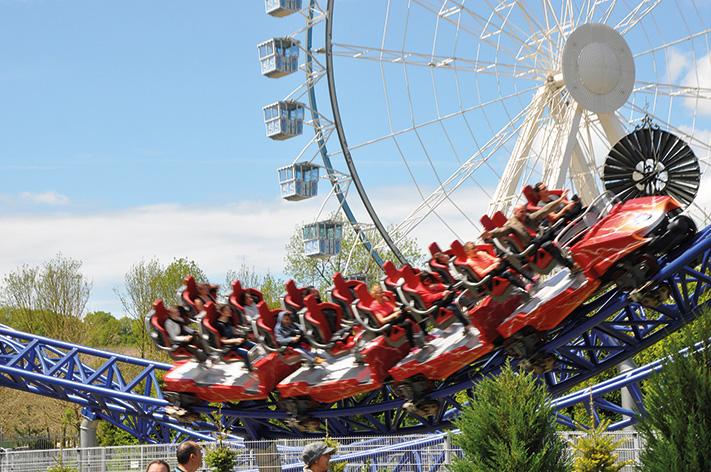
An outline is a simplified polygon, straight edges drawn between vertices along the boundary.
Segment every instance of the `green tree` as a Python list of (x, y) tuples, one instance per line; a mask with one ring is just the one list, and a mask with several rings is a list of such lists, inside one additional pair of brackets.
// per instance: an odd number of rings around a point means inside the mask
[(231, 292), (231, 285), (234, 280), (239, 280), (243, 288), (253, 288), (261, 291), (268, 306), (273, 309), (280, 307), (279, 297), (284, 291), (284, 280), (273, 276), (268, 272), (264, 277), (257, 274), (254, 266), (250, 267), (243, 262), (237, 271), (231, 269), (227, 273), (225, 283), (222, 292), (225, 297)]
[(462, 410), (462, 415), (454, 422), (462, 433), (453, 435), (453, 443), (463, 449), (464, 458), (456, 458), (450, 468), (452, 472), (486, 471), (529, 472), (556, 472), (569, 470), (565, 443), (559, 436), (554, 425), (552, 405), (547, 402), (548, 393), (543, 385), (537, 382), (531, 373), (516, 373), (508, 364), (500, 374), (493, 378), (486, 378), (479, 383), (468, 406)]
[(11, 309), (14, 326), (21, 330), (60, 339), (72, 341), (82, 338), (83, 332), (82, 318), (91, 291), (92, 285), (81, 272), (81, 261), (63, 257), (59, 252), (56, 257), (43, 263), (41, 267), (32, 267), (26, 264), (4, 277), (1, 295), (3, 304)]
[(573, 463), (573, 472), (617, 472), (627, 465), (633, 463), (633, 460), (621, 462), (617, 462), (619, 456), (614, 452), (629, 439), (624, 439), (615, 441), (612, 435), (607, 432), (611, 420), (603, 420), (603, 421), (586, 431), (585, 436), (578, 438), (575, 442), (571, 441), (570, 445), (574, 450), (576, 456)]
[[(696, 322), (694, 328), (685, 331), (683, 335), (668, 346), (669, 358), (663, 362), (663, 369), (647, 380), (643, 397), (646, 413), (639, 416), (638, 430), (645, 442), (645, 447), (640, 455), (641, 471), (674, 471), (678, 472), (708, 470), (711, 462), (711, 314), (707, 310)], [(685, 354), (678, 353), (682, 348), (688, 348)], [(699, 347), (693, 347), (698, 341)]]
[(148, 261), (142, 260), (131, 267), (124, 277), (124, 292), (115, 287), (114, 290), (126, 312), (133, 321), (133, 329), (137, 339), (141, 357), (145, 357), (146, 351), (149, 345), (148, 336), (144, 329), (143, 318), (152, 308), (152, 303), (160, 298), (167, 305), (179, 303), (177, 291), (184, 282), (184, 278), (192, 274), (199, 283), (208, 279), (195, 262), (182, 258), (176, 259), (165, 268), (156, 258)]
[[(322, 259), (316, 259), (308, 257), (304, 253), (302, 225), (297, 226), (286, 247), (285, 264), (284, 273), (301, 286), (313, 285), (323, 291), (332, 284), (331, 276), (337, 272), (341, 272), (344, 276), (354, 274), (364, 275), (371, 285), (382, 276), (382, 271), (362, 245), (356, 233), (340, 214), (333, 219), (344, 223), (343, 230), (342, 249), (338, 255)], [(425, 262), (424, 254), (418, 246), (416, 239), (404, 238), (393, 232), (392, 225), (388, 230), (392, 238), (398, 242), (398, 247), (403, 255), (414, 268), (421, 265)], [(383, 261), (390, 260), (396, 261), (394, 254), (388, 250), (378, 252)], [(379, 243), (382, 238), (369, 238), (375, 244)]]

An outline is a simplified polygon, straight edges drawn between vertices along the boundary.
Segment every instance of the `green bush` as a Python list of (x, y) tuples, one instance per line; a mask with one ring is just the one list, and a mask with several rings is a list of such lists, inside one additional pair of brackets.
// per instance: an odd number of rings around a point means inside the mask
[(558, 436), (554, 423), (552, 406), (547, 402), (548, 392), (530, 373), (515, 373), (508, 364), (499, 376), (482, 380), (475, 390), (469, 405), (463, 408), (462, 414), (455, 422), (461, 433), (452, 435), (453, 443), (463, 450), (464, 458), (455, 457), (450, 470), (454, 472), (469, 472), (474, 470), (478, 472), (498, 471), (517, 472), (561, 472), (569, 470), (569, 461), (566, 455), (566, 443)]

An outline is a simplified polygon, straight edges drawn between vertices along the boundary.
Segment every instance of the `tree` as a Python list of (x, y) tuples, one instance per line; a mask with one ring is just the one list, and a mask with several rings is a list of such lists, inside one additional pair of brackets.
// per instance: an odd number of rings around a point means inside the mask
[[(576, 456), (573, 463), (573, 472), (618, 472), (627, 465), (633, 463), (634, 459), (622, 462), (617, 462), (618, 456), (615, 452), (621, 445), (628, 441), (628, 439), (614, 440), (613, 436), (606, 432), (611, 422), (609, 419), (603, 420), (596, 425), (596, 421), (594, 416), (590, 415), (592, 427), (586, 431), (585, 436), (578, 438), (575, 442), (569, 441), (570, 446), (574, 449)], [(591, 392), (591, 411), (593, 400)]]
[(482, 380), (477, 387), (469, 404), (462, 411), (462, 415), (454, 422), (462, 433), (453, 435), (453, 443), (461, 447), (465, 455), (461, 458), (456, 458), (450, 470), (456, 472), (480, 471), (541, 472), (552, 472), (565, 471), (569, 469), (565, 443), (558, 435), (554, 426), (552, 405), (547, 402), (548, 391), (529, 373), (516, 373), (508, 364), (498, 376)]
[(255, 266), (249, 267), (243, 261), (237, 271), (233, 270), (228, 270), (226, 277), (222, 295), (227, 296), (231, 290), (232, 281), (239, 280), (243, 289), (252, 288), (259, 290), (263, 294), (264, 300), (271, 309), (279, 308), (280, 304), (279, 297), (284, 291), (284, 280), (272, 276), (269, 272), (264, 276), (257, 275)]
[[(304, 255), (303, 235), (302, 226), (297, 226), (295, 231), (286, 247), (285, 266), (284, 272), (289, 276), (299, 285), (313, 285), (323, 291), (332, 284), (331, 276), (336, 272), (340, 272), (344, 275), (357, 274), (365, 276), (369, 283), (373, 283), (381, 277), (383, 271), (375, 262), (362, 245), (356, 233), (341, 215), (331, 219), (344, 222), (342, 245), (341, 251), (338, 255), (323, 259), (314, 259)], [(400, 239), (398, 246), (401, 252), (413, 267), (421, 265), (424, 261), (424, 256), (415, 239), (401, 238), (396, 233), (392, 233), (392, 226), (388, 230), (394, 240)], [(378, 252), (383, 260), (397, 260), (391, 250)], [(381, 238), (374, 238), (370, 241), (377, 245)]]
[(160, 299), (167, 305), (179, 303), (177, 291), (184, 282), (184, 278), (192, 274), (199, 283), (208, 279), (195, 262), (181, 258), (175, 259), (165, 269), (157, 259), (146, 261), (142, 260), (138, 263), (134, 264), (124, 276), (125, 292), (121, 292), (118, 288), (113, 288), (127, 313), (134, 321), (133, 328), (139, 343), (140, 355), (144, 358), (148, 345), (148, 337), (143, 324), (143, 318), (152, 308), (153, 302)]
[(46, 262), (40, 267), (32, 267), (25, 264), (3, 278), (2, 299), (3, 303), (12, 310), (12, 317), (15, 327), (21, 330), (60, 339), (74, 341), (81, 338), (83, 332), (82, 319), (92, 286), (81, 272), (81, 261), (63, 257), (59, 252), (56, 257)]
[[(708, 470), (711, 462), (711, 312), (707, 311), (696, 321), (694, 329), (686, 330), (683, 336), (669, 346), (669, 358), (663, 362), (663, 369), (650, 377), (645, 384), (643, 399), (646, 413), (639, 415), (638, 430), (646, 444), (640, 456), (641, 471), (664, 471), (673, 470), (678, 472)], [(685, 353), (678, 353), (683, 348), (690, 349)], [(693, 346), (699, 341), (699, 349)]]

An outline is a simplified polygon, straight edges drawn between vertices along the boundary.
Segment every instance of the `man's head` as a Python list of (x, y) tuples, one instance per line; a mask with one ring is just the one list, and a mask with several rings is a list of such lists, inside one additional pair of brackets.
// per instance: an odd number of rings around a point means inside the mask
[(320, 441), (307, 445), (302, 452), (302, 459), (305, 465), (313, 472), (324, 472), (328, 470), (331, 455), (336, 451), (336, 448), (327, 446), (324, 442)]
[(514, 211), (514, 216), (519, 220), (523, 222), (525, 220), (526, 216), (526, 207), (523, 205), (516, 205), (514, 208), (513, 213)]
[(146, 472), (170, 472), (170, 465), (166, 461), (162, 460), (152, 460), (148, 465)]
[(435, 283), (436, 281), (435, 277), (430, 273), (426, 271), (421, 271), (419, 275), (420, 280), (423, 285), (428, 286), (431, 284)]
[(200, 447), (193, 441), (185, 441), (178, 447), (177, 456), (178, 463), (181, 468), (187, 472), (194, 472), (202, 466), (202, 452)]

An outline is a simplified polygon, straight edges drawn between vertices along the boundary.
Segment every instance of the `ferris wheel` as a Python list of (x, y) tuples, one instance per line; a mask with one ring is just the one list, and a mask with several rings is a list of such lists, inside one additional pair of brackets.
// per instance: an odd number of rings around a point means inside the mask
[[(430, 240), (473, 239), (480, 233), (479, 218), (500, 209), (506, 214), (522, 199), (521, 188), (542, 181), (550, 187), (570, 189), (588, 203), (604, 189), (628, 196), (662, 193), (676, 196), (700, 227), (711, 223), (711, 80), (711, 31), (703, 18), (711, 18), (710, 4), (692, 0), (579, 1), (563, 0), (558, 2), (421, 0), (377, 2), (307, 2), (269, 0), (276, 16), (298, 11), (306, 18), (304, 29), (282, 39), (291, 41), (291, 57), (303, 52), (306, 78), (283, 103), (300, 103), (307, 112), (303, 124), (314, 129), (314, 136), (294, 160), (325, 168), (321, 175), (331, 181), (338, 204), (357, 226), (367, 221), (383, 233), (386, 224), (395, 224), (394, 236), (418, 235)], [(398, 241), (386, 237), (384, 242), (396, 248)], [(358, 192), (347, 192), (352, 182)]]

